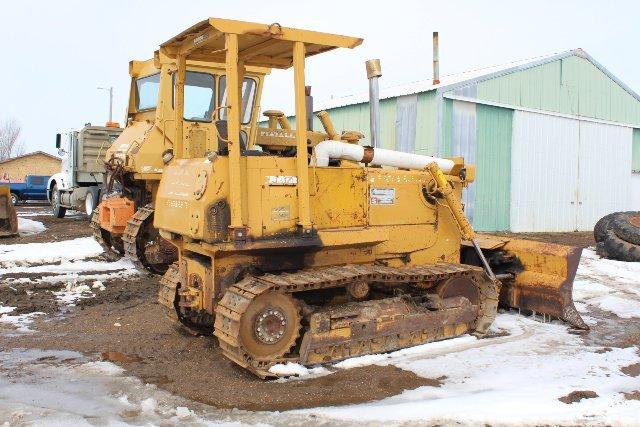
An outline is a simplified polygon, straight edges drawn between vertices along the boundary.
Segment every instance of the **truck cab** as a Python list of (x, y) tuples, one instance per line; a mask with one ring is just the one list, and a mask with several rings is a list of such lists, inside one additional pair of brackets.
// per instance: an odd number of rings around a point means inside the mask
[(106, 152), (121, 133), (122, 129), (111, 123), (107, 126), (92, 126), (89, 122), (82, 129), (56, 135), (56, 147), (62, 159), (61, 171), (50, 177), (46, 186), (48, 198), (52, 206), (54, 215), (59, 218), (63, 217), (68, 209), (81, 211), (91, 215), (98, 203), (103, 188), (105, 171), (103, 159)]
[(47, 185), (48, 176), (40, 175), (26, 175), (24, 182), (9, 183), (11, 195), (11, 200), (14, 205), (21, 201), (34, 200), (47, 200)]

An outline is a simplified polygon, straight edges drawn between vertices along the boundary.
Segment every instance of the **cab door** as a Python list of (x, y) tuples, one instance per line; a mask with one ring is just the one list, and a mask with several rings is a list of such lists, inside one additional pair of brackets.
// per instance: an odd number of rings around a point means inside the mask
[(200, 158), (205, 157), (206, 151), (217, 151), (217, 140), (214, 125), (214, 117), (216, 97), (216, 77), (209, 72), (187, 71), (185, 76), (184, 99), (184, 140), (185, 158)]

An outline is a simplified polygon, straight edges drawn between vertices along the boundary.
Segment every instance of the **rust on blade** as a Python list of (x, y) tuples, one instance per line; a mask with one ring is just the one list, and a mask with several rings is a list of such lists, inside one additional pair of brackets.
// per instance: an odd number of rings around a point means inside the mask
[(507, 254), (515, 256), (519, 262), (521, 269), (515, 273), (515, 278), (510, 281), (504, 281), (500, 294), (500, 304), (511, 307), (549, 315), (562, 319), (577, 328), (587, 330), (589, 329), (576, 309), (572, 299), (573, 283), (583, 248), (518, 239), (508, 241), (502, 248)]

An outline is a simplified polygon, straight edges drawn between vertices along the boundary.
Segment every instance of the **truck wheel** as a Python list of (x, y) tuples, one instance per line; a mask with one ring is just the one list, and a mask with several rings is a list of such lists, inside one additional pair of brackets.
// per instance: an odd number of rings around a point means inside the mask
[(53, 215), (57, 218), (63, 218), (66, 213), (66, 208), (60, 205), (60, 194), (56, 185), (53, 186), (51, 198), (52, 209)]
[(85, 212), (87, 216), (91, 217), (93, 213), (93, 212), (97, 206), (96, 201), (96, 199), (93, 192), (92, 191), (88, 191), (85, 198)]
[(13, 205), (17, 205), (20, 200), (19, 196), (15, 193), (11, 193), (10, 198), (11, 196), (11, 201)]

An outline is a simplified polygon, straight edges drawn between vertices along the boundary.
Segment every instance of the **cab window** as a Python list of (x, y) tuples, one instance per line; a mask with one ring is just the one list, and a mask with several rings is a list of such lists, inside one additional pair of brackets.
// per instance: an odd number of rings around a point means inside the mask
[[(184, 100), (184, 119), (190, 121), (201, 121), (210, 122), (214, 108), (215, 96), (215, 83), (213, 75), (207, 73), (187, 71), (185, 75)], [(175, 73), (174, 75), (174, 100), (175, 98)]]
[[(241, 118), (242, 124), (248, 124), (251, 119), (251, 115), (255, 99), (256, 89), (256, 81), (251, 78), (244, 78), (242, 86), (242, 109)], [(226, 105), (227, 101), (226, 82), (226, 76), (221, 76), (219, 82), (219, 94), (220, 96), (219, 105), (222, 106)], [(220, 108), (220, 120), (227, 120), (228, 111), (224, 108)]]
[(160, 78), (160, 74), (159, 73), (144, 77), (136, 80), (136, 109), (139, 111), (152, 109), (156, 108), (158, 99)]

